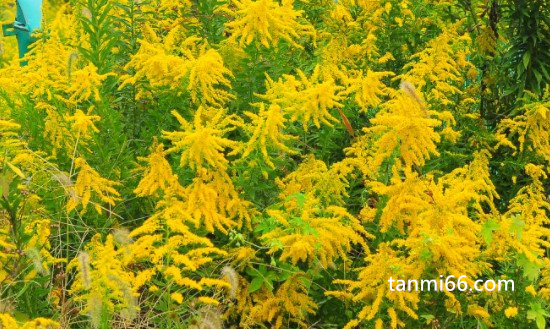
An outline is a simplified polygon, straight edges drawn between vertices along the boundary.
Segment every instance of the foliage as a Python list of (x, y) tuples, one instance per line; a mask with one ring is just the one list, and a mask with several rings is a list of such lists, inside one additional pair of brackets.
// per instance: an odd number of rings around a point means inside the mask
[[(43, 7), (45, 20), (28, 55), (19, 60), (16, 39), (0, 38), (0, 328), (393, 328), (546, 328), (550, 310), (550, 77), (548, 73), (548, 0), (336, 0), (69, 0), (46, 0)], [(461, 277), (472, 287), (475, 280), (513, 279), (515, 291), (391, 291), (388, 278), (437, 280), (448, 276)], [(13, 1), (0, 1), (0, 14), (5, 22), (14, 19)]]

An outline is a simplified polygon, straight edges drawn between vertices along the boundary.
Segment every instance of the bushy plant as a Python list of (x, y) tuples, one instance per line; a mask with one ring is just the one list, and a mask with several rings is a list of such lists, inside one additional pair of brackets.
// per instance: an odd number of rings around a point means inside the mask
[[(0, 328), (494, 328), (546, 328), (550, 304), (550, 93), (548, 69), (548, 2), (543, 0), (373, 0), (50, 0), (44, 2), (44, 23), (21, 66), (15, 39), (0, 38)], [(465, 276), (470, 287), (478, 279), (514, 279), (515, 291), (391, 291), (388, 278), (437, 280), (449, 276)], [(13, 1), (0, 1), (2, 20), (14, 19)]]

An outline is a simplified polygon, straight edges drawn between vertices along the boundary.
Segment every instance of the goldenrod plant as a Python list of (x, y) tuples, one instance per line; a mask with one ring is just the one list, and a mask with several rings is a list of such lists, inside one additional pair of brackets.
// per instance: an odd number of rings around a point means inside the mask
[[(0, 328), (191, 328), (195, 329), (388, 328), (491, 328), (546, 329), (550, 320), (550, 90), (548, 39), (550, 8), (547, 0), (176, 0), (44, 0), (42, 28), (33, 34), (35, 40), (25, 57), (20, 60), (16, 40), (0, 36)], [(2, 22), (13, 21), (16, 1), (0, 0)], [(426, 281), (429, 289), (415, 289), (411, 283)], [(402, 279), (409, 287), (392, 284)]]

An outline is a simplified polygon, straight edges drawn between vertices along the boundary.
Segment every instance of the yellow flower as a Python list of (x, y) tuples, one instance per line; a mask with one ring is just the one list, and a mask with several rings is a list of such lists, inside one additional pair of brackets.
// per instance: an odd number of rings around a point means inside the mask
[(189, 37), (175, 45), (175, 32), (171, 31), (162, 44), (144, 40), (140, 41), (141, 46), (137, 53), (132, 56), (130, 61), (124, 68), (137, 71), (132, 75), (122, 75), (123, 82), (119, 89), (130, 83), (134, 85), (143, 77), (147, 78), (150, 84), (155, 87), (168, 86), (179, 93), (183, 90), (189, 91), (193, 102), (197, 104), (208, 104), (214, 106), (223, 106), (226, 102), (234, 97), (227, 89), (232, 88), (228, 78), (233, 76), (230, 70), (225, 67), (221, 56), (215, 49), (209, 49), (205, 40), (197, 37)]
[(345, 203), (343, 198), (348, 196), (346, 189), (350, 186), (346, 177), (353, 169), (347, 167), (342, 163), (334, 163), (330, 168), (321, 160), (317, 159), (312, 155), (306, 157), (294, 171), (282, 179), (277, 179), (276, 182), (281, 189), (280, 198), (286, 198), (299, 193), (315, 193), (322, 203), (343, 205)]
[(310, 264), (314, 261), (319, 261), (322, 266), (326, 268), (332, 264), (336, 258), (344, 257), (355, 243), (367, 249), (364, 237), (373, 237), (360, 224), (358, 220), (341, 207), (335, 206), (322, 207), (318, 199), (311, 195), (303, 195), (297, 194), (292, 197), (286, 197), (284, 204), (284, 210), (271, 209), (266, 212), (276, 222), (276, 227), (262, 236), (263, 240), (268, 241), (271, 246), (268, 253), (272, 254), (280, 252), (280, 260), (284, 262), (288, 260), (293, 264), (300, 262), (306, 262)]
[(114, 74), (113, 73), (103, 74), (102, 75), (98, 74), (98, 69), (93, 64), (89, 64), (85, 67), (71, 73), (71, 84), (67, 91), (70, 95), (69, 101), (74, 102), (80, 102), (92, 98), (97, 101), (101, 100), (99, 90), (104, 80), (109, 76)]
[(77, 269), (76, 277), (71, 287), (71, 293), (75, 295), (74, 301), (83, 304), (81, 313), (90, 315), (92, 324), (97, 325), (101, 320), (103, 311), (120, 311), (131, 317), (135, 316), (139, 308), (137, 303), (138, 287), (133, 285), (135, 274), (128, 268), (131, 258), (126, 256), (127, 250), (123, 248), (117, 248), (116, 244), (112, 235), (107, 235), (104, 244), (101, 240), (100, 234), (95, 234), (86, 248), (88, 252), (82, 252), (68, 264), (67, 270)]
[[(108, 204), (114, 206), (116, 201), (120, 200), (120, 195), (114, 187), (117, 183), (104, 178), (91, 167), (88, 164), (84, 158), (80, 157), (75, 160), (75, 168), (80, 169), (74, 187), (70, 186), (69, 195), (70, 197), (66, 205), (67, 213), (73, 210), (80, 204), (83, 208), (82, 212), (86, 211), (87, 207), (91, 200), (94, 194), (99, 200)], [(98, 213), (102, 213), (102, 206), (95, 202), (94, 207)]]
[(488, 327), (492, 327), (493, 325), (491, 321), (490, 322), (490, 317), (491, 317), (488, 311), (484, 308), (476, 304), (471, 304), (467, 306), (467, 313), (477, 318), (487, 325)]
[(374, 107), (378, 106), (382, 101), (381, 96), (388, 94), (388, 89), (382, 81), (382, 78), (394, 75), (392, 72), (374, 72), (368, 69), (365, 75), (362, 71), (356, 78), (352, 78), (347, 82), (350, 86), (347, 92), (355, 92), (355, 102), (361, 107), (361, 111), (366, 112), (369, 106)]
[[(210, 263), (218, 256), (227, 256), (226, 252), (217, 248), (207, 237), (201, 236), (193, 232), (191, 213), (186, 210), (182, 202), (173, 196), (166, 196), (157, 205), (157, 211), (139, 227), (132, 231), (130, 235), (134, 240), (132, 244), (130, 256), (134, 263), (142, 264), (140, 272), (146, 272), (145, 280), (140, 280), (141, 284), (150, 282), (154, 272), (160, 274), (166, 281), (170, 281), (181, 287), (189, 288), (199, 291), (203, 291), (210, 287), (228, 287), (229, 285), (226, 280), (202, 277), (198, 273), (198, 269)], [(178, 303), (183, 302), (183, 296), (177, 293), (171, 297)], [(150, 288), (154, 291), (160, 288)], [(194, 277), (200, 277), (197, 281)]]
[(219, 301), (213, 298), (205, 296), (199, 296), (197, 300), (202, 303), (204, 304), (215, 305), (219, 305)]
[(526, 292), (532, 295), (532, 296), (536, 296), (537, 294), (537, 293), (533, 285), (530, 285), (525, 288), (525, 292)]
[(405, 168), (410, 168), (414, 165), (418, 166), (422, 166), (431, 155), (439, 155), (436, 145), (441, 140), (440, 135), (434, 130), (443, 123), (435, 118), (429, 117), (436, 114), (426, 110), (419, 95), (415, 92), (406, 88), (402, 88), (399, 92), (394, 93), (393, 98), (384, 104), (382, 110), (371, 120), (372, 126), (364, 129), (365, 132), (377, 137), (374, 146), (374, 158), (372, 164), (372, 168), (379, 168), (383, 161), (390, 157), (397, 148)]
[(332, 122), (339, 122), (329, 111), (333, 109), (339, 109), (343, 107), (342, 101), (348, 93), (343, 86), (337, 85), (335, 81), (331, 78), (323, 79), (321, 66), (317, 65), (309, 78), (301, 70), (297, 70), (298, 78), (291, 75), (285, 75), (277, 81), (274, 81), (268, 77), (266, 81), (267, 89), (266, 95), (257, 95), (273, 104), (279, 105), (283, 112), (289, 114), (291, 121), (301, 120), (304, 130), (308, 131), (308, 126), (312, 121), (315, 126), (319, 128), (322, 123), (332, 127)]
[(178, 292), (175, 292), (170, 295), (172, 300), (176, 301), (179, 305), (180, 304), (183, 302), (183, 298), (184, 299), (182, 294)]
[(127, 75), (121, 77), (123, 81), (119, 89), (123, 88), (126, 84), (136, 84), (142, 78), (146, 78), (152, 86), (170, 86), (173, 90), (177, 87), (184, 77), (188, 74), (189, 68), (189, 64), (184, 58), (171, 54), (161, 45), (150, 42), (146, 40), (140, 40), (140, 47), (137, 53), (132, 56), (130, 61), (124, 68), (129, 70), (133, 68), (136, 72), (131, 76)]
[[(197, 103), (210, 104), (216, 106), (223, 106), (226, 102), (235, 97), (221, 87), (231, 88), (230, 82), (225, 76), (233, 77), (231, 71), (224, 66), (223, 60), (219, 53), (214, 49), (210, 49), (205, 51), (194, 60), (190, 62), (190, 69), (188, 89), (190, 91), (193, 102)], [(198, 98), (199, 94), (202, 98), (200, 102)]]
[(101, 119), (101, 117), (96, 115), (90, 115), (93, 109), (93, 105), (88, 111), (87, 115), (79, 109), (71, 116), (66, 116), (66, 120), (72, 123), (71, 127), (78, 137), (84, 139), (91, 139), (91, 132), (99, 133), (99, 129), (93, 124)]
[[(388, 282), (389, 277), (398, 278), (402, 277), (411, 279), (419, 278), (423, 270), (418, 264), (407, 260), (394, 250), (387, 243), (383, 243), (378, 246), (377, 253), (369, 254), (365, 257), (366, 266), (361, 268), (356, 281), (348, 280), (335, 280), (335, 283), (342, 284), (346, 287), (344, 291), (332, 291), (324, 293), (327, 295), (358, 301), (364, 301), (364, 305), (353, 320), (349, 321), (344, 329), (351, 329), (359, 326), (362, 321), (369, 321), (382, 316), (385, 310), (393, 324), (401, 325), (396, 313), (398, 311), (402, 312), (414, 319), (418, 318), (416, 311), (420, 299), (419, 292), (413, 289), (412, 291), (395, 291), (391, 291)], [(377, 326), (381, 326), (383, 321), (377, 320)], [(392, 305), (394, 309), (389, 309), (384, 306)], [(391, 324), (386, 327), (391, 329)]]
[(227, 149), (234, 149), (240, 146), (238, 142), (225, 138), (224, 135), (234, 130), (240, 124), (233, 115), (227, 116), (224, 110), (219, 110), (210, 120), (206, 120), (203, 115), (205, 111), (203, 107), (199, 107), (194, 117), (193, 122), (189, 122), (183, 118), (180, 114), (175, 111), (171, 111), (182, 127), (183, 131), (168, 132), (164, 131), (163, 136), (172, 142), (173, 146), (165, 151), (169, 154), (177, 152), (181, 152), (180, 166), (184, 167), (187, 165), (192, 169), (199, 169), (205, 167), (215, 168), (221, 171), (225, 171), (229, 162), (225, 157), (223, 152)]
[(62, 148), (71, 153), (74, 149), (74, 138), (73, 134), (69, 129), (62, 115), (61, 115), (56, 107), (44, 102), (38, 102), (35, 108), (46, 111), (46, 118), (45, 118), (43, 135), (51, 144), (53, 149), (52, 152), (55, 156), (57, 150)]
[(42, 329), (46, 328), (57, 329), (61, 328), (61, 325), (57, 322), (53, 320), (44, 318), (37, 318), (33, 320), (28, 320), (21, 324), (14, 318), (8, 314), (0, 313), (0, 328), (13, 329)]
[(231, 35), (228, 40), (239, 40), (240, 46), (249, 45), (254, 40), (258, 40), (262, 45), (268, 48), (272, 45), (276, 45), (281, 38), (295, 47), (302, 48), (296, 41), (301, 37), (306, 35), (315, 36), (315, 29), (309, 23), (303, 24), (299, 23), (298, 20), (301, 16), (303, 12), (294, 10), (293, 5), (293, 0), (283, 0), (281, 5), (277, 1), (269, 0), (260, 0), (256, 1), (248, 0), (231, 0), (230, 4), (220, 7), (218, 11), (225, 12), (234, 18), (234, 20), (224, 25)]
[(539, 101), (534, 95), (528, 95), (525, 100), (526, 104), (520, 108), (520, 114), (512, 118), (505, 118), (499, 123), (497, 136), (499, 140), (498, 146), (503, 145), (510, 147), (515, 150), (516, 146), (510, 141), (512, 137), (517, 137), (520, 152), (527, 150), (533, 151), (545, 159), (545, 161), (550, 165), (550, 119), (547, 115), (548, 109), (550, 109), (550, 87), (545, 93), (542, 100)]
[(289, 328), (283, 323), (305, 323), (308, 314), (314, 314), (318, 306), (309, 295), (306, 283), (309, 279), (303, 272), (298, 272), (283, 282), (275, 292), (268, 292), (253, 296), (256, 301), (249, 311), (248, 318), (245, 323), (246, 327), (251, 327), (257, 323), (268, 322), (274, 323), (271, 328), (276, 329)]
[(276, 104), (270, 104), (267, 110), (264, 103), (256, 104), (259, 109), (259, 114), (247, 111), (244, 114), (252, 120), (251, 124), (245, 126), (252, 128), (252, 135), (246, 145), (242, 146), (242, 158), (246, 158), (255, 149), (259, 148), (265, 161), (270, 167), (275, 168), (268, 152), (268, 146), (271, 146), (281, 152), (292, 154), (296, 154), (296, 151), (287, 146), (285, 143), (296, 139), (298, 137), (284, 133), (285, 124), (287, 121), (280, 106)]
[(147, 166), (138, 168), (138, 170), (143, 172), (142, 178), (134, 191), (139, 196), (154, 195), (159, 189), (163, 191), (167, 189), (171, 189), (174, 192), (183, 190), (179, 183), (177, 175), (174, 174), (170, 165), (164, 156), (164, 148), (163, 144), (159, 144), (156, 139), (155, 139), (151, 148), (151, 154), (147, 157), (138, 157), (138, 160), (146, 162)]
[(188, 218), (193, 223), (195, 227), (204, 227), (207, 231), (212, 232), (217, 229), (227, 234), (227, 228), (235, 226), (241, 227), (245, 222), (249, 224), (253, 209), (249, 207), (250, 203), (241, 199), (233, 184), (228, 176), (222, 173), (214, 173), (205, 169), (201, 169), (191, 184), (187, 186), (183, 194), (186, 198), (179, 206), (185, 213), (189, 214)]
[[(459, 23), (445, 29), (443, 33), (429, 42), (425, 48), (412, 56), (413, 60), (403, 67), (409, 71), (399, 77), (403, 80), (411, 81), (416, 86), (425, 94), (430, 101), (438, 102), (443, 105), (450, 105), (454, 103), (452, 95), (461, 95), (462, 91), (458, 88), (463, 84), (464, 79), (463, 75), (473, 67), (473, 64), (462, 59), (469, 50), (468, 47), (471, 41), (467, 35), (459, 35)], [(402, 20), (396, 18), (396, 20), (401, 26)]]
[(516, 307), (508, 307), (504, 312), (506, 317), (509, 318), (515, 317), (518, 313), (518, 308)]

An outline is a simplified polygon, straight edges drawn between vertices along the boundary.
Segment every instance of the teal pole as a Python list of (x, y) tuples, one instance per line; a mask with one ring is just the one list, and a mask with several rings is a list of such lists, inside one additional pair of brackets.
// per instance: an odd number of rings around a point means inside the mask
[[(18, 42), (19, 56), (21, 59), (27, 53), (30, 45), (34, 40), (32, 34), (35, 30), (40, 29), (42, 20), (42, 0), (17, 0), (16, 3), (17, 11), (14, 23), (6, 24), (2, 26), (4, 36), (16, 36)], [(26, 65), (26, 62), (22, 62), (21, 65)]]

